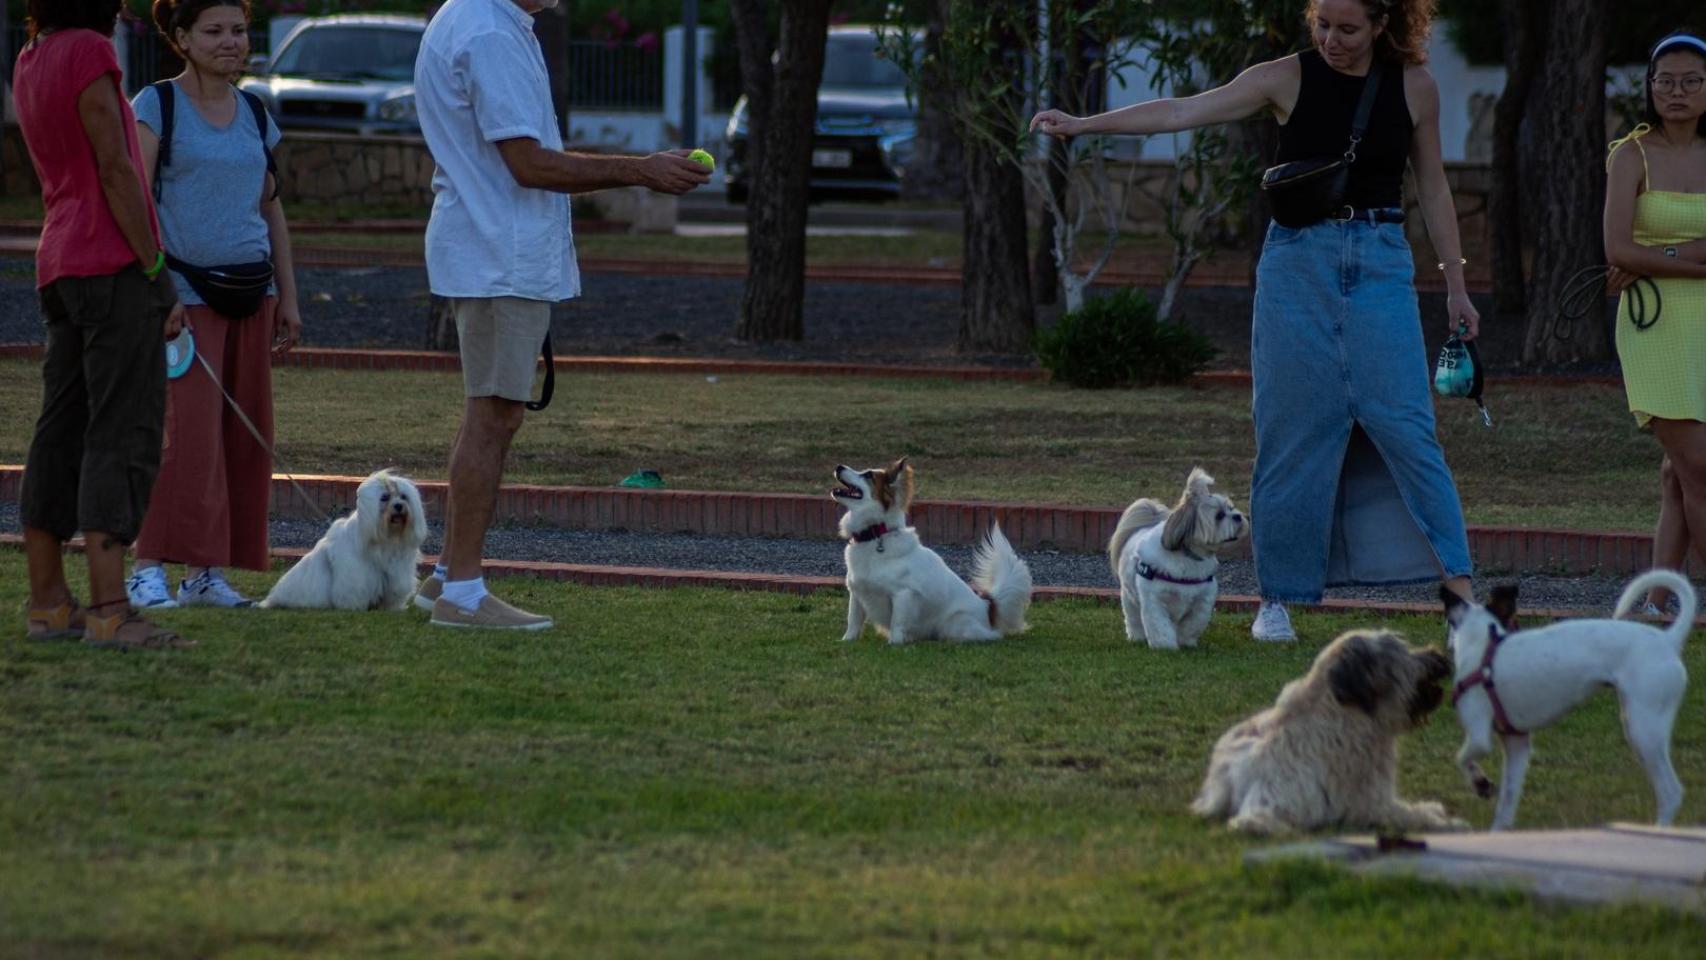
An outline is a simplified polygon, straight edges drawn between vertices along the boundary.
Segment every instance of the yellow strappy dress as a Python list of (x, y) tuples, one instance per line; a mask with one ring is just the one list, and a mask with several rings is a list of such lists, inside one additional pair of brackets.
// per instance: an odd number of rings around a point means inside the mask
[[(1706, 278), (1652, 278), (1660, 293), (1659, 319), (1646, 329), (1636, 329), (1631, 316), (1639, 302), (1632, 290), (1625, 290), (1620, 299), (1615, 334), (1616, 347), (1621, 364), (1629, 408), (1643, 430), (1653, 418), (1706, 421)], [(1706, 237), (1706, 194), (1651, 190), (1644, 175), (1643, 190), (1635, 200), (1633, 231), (1634, 242), (1648, 246), (1672, 245)], [(1610, 153), (1631, 140), (1640, 151), (1645, 171), (1647, 161), (1639, 137), (1648, 130), (1643, 123), (1627, 137), (1611, 144)], [(1646, 320), (1651, 320), (1655, 305), (1650, 290), (1644, 290)]]

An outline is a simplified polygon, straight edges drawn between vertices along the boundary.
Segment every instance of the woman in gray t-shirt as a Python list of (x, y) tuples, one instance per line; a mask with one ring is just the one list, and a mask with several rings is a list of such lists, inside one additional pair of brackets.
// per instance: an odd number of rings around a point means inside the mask
[[(164, 449), (159, 477), (136, 547), (137, 561), (126, 590), (137, 608), (183, 605), (246, 606), (251, 603), (228, 584), (221, 569), (230, 566), (265, 571), (270, 565), (267, 522), (271, 480), (272, 402), (270, 375), (272, 352), (289, 350), (300, 336), (301, 324), (286, 221), (268, 165), (269, 152), (279, 139), (276, 124), (233, 86), (249, 55), (249, 9), (244, 0), (155, 0), (152, 15), (163, 36), (185, 62), (185, 70), (170, 82), (169, 99), (152, 85), (133, 99), (144, 167), (155, 190), (164, 246), (174, 261), (202, 268), (272, 261), (275, 283), (252, 315), (229, 317), (211, 308), (177, 269), (172, 274), (194, 338), (195, 361), (170, 383)], [(163, 564), (168, 561), (186, 564), (186, 575), (173, 596)], [(266, 440), (258, 443), (222, 395), (221, 386)]]

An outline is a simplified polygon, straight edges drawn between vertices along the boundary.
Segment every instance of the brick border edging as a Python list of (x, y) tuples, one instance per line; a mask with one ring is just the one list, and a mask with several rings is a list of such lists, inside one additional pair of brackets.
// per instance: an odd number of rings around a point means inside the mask
[[(961, 365), (909, 365), (822, 361), (779, 361), (701, 357), (611, 356), (555, 356), (553, 368), (562, 373), (603, 373), (834, 376), (904, 379), (940, 379), (970, 381), (1046, 382), (1050, 379), (1048, 371), (1034, 367), (1004, 367)], [(316, 347), (300, 347), (273, 358), (273, 366), (344, 370), (460, 372), (459, 355), (443, 351)], [(1496, 377), (1498, 384), (1532, 386), (1622, 386), (1622, 377), (1605, 375), (1521, 374)], [(1212, 370), (1193, 375), (1186, 386), (1250, 387), (1253, 379), (1249, 370)], [(0, 359), (40, 360), (44, 349), (41, 343), (0, 343)]]
[[(483, 573), (490, 578), (527, 577), (586, 586), (660, 588), (696, 587), (806, 595), (824, 591), (843, 591), (842, 578), (722, 571), (590, 565), (528, 561), (488, 560), (483, 565)], [(1431, 615), (1440, 609), (1434, 604), (1343, 599), (1328, 599), (1313, 605), (1295, 605), (1295, 610), (1331, 613), (1364, 613), (1374, 615)], [(1119, 591), (1114, 588), (1041, 586), (1033, 589), (1032, 602), (1085, 599), (1111, 605), (1119, 602)], [(1260, 604), (1259, 596), (1223, 595), (1216, 600), (1216, 609), (1231, 613), (1254, 613)], [(1524, 618), (1542, 621), (1581, 618), (1599, 611), (1555, 608), (1524, 611)], [(298, 548), (276, 548), (270, 552), (274, 559), (298, 560), (308, 551)], [(22, 537), (15, 534), (0, 534), (0, 548), (21, 549)], [(431, 570), (434, 558), (423, 558), (418, 571), (423, 574)], [(80, 553), (84, 542), (79, 538), (70, 542), (69, 549)], [(1696, 626), (1706, 626), (1706, 616), (1696, 618)]]
[[(494, 521), (588, 530), (826, 540), (838, 538), (839, 507), (825, 495), (740, 493), (711, 491), (508, 484), (500, 489)], [(927, 544), (970, 544), (978, 542), (992, 523), (998, 522), (1016, 549), (1051, 549), (1076, 553), (1102, 553), (1123, 508), (952, 500), (916, 500), (909, 519)], [(1475, 567), (1491, 575), (1509, 571), (1543, 571), (1567, 574), (1633, 575), (1650, 567), (1652, 538), (1643, 533), (1471, 526), (1468, 533)], [(272, 497), (274, 517), (312, 519), (352, 507), (360, 477), (297, 475), (296, 480), (313, 500), (306, 506), (285, 475), (274, 475)], [(0, 499), (16, 501), (20, 495), (23, 467), (0, 464)], [(418, 480), (427, 510), (442, 515), (448, 488), (444, 481)]]

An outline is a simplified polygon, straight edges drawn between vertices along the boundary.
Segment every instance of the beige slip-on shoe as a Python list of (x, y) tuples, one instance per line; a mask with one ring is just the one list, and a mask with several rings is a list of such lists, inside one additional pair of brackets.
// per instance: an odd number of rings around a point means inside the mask
[(430, 625), (441, 627), (525, 630), (535, 631), (548, 629), (554, 625), (552, 619), (515, 608), (489, 592), (481, 601), (478, 608), (468, 612), (442, 596), (433, 604)]
[(443, 589), (443, 581), (429, 573), (419, 584), (412, 600), (415, 607), (424, 611), (431, 612)]

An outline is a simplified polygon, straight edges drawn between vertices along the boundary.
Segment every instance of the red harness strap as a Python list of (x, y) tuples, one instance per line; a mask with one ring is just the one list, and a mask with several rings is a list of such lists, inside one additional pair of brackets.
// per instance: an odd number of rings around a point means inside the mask
[(1488, 640), (1480, 667), (1456, 683), (1451, 699), (1454, 708), (1461, 697), (1469, 690), (1477, 686), (1484, 686), (1493, 710), (1493, 727), (1498, 734), (1510, 736), (1522, 736), (1526, 734), (1511, 723), (1500, 701), (1494, 681), (1493, 664), (1498, 646), (1506, 636), (1497, 632), (1496, 626), (1489, 625)]

